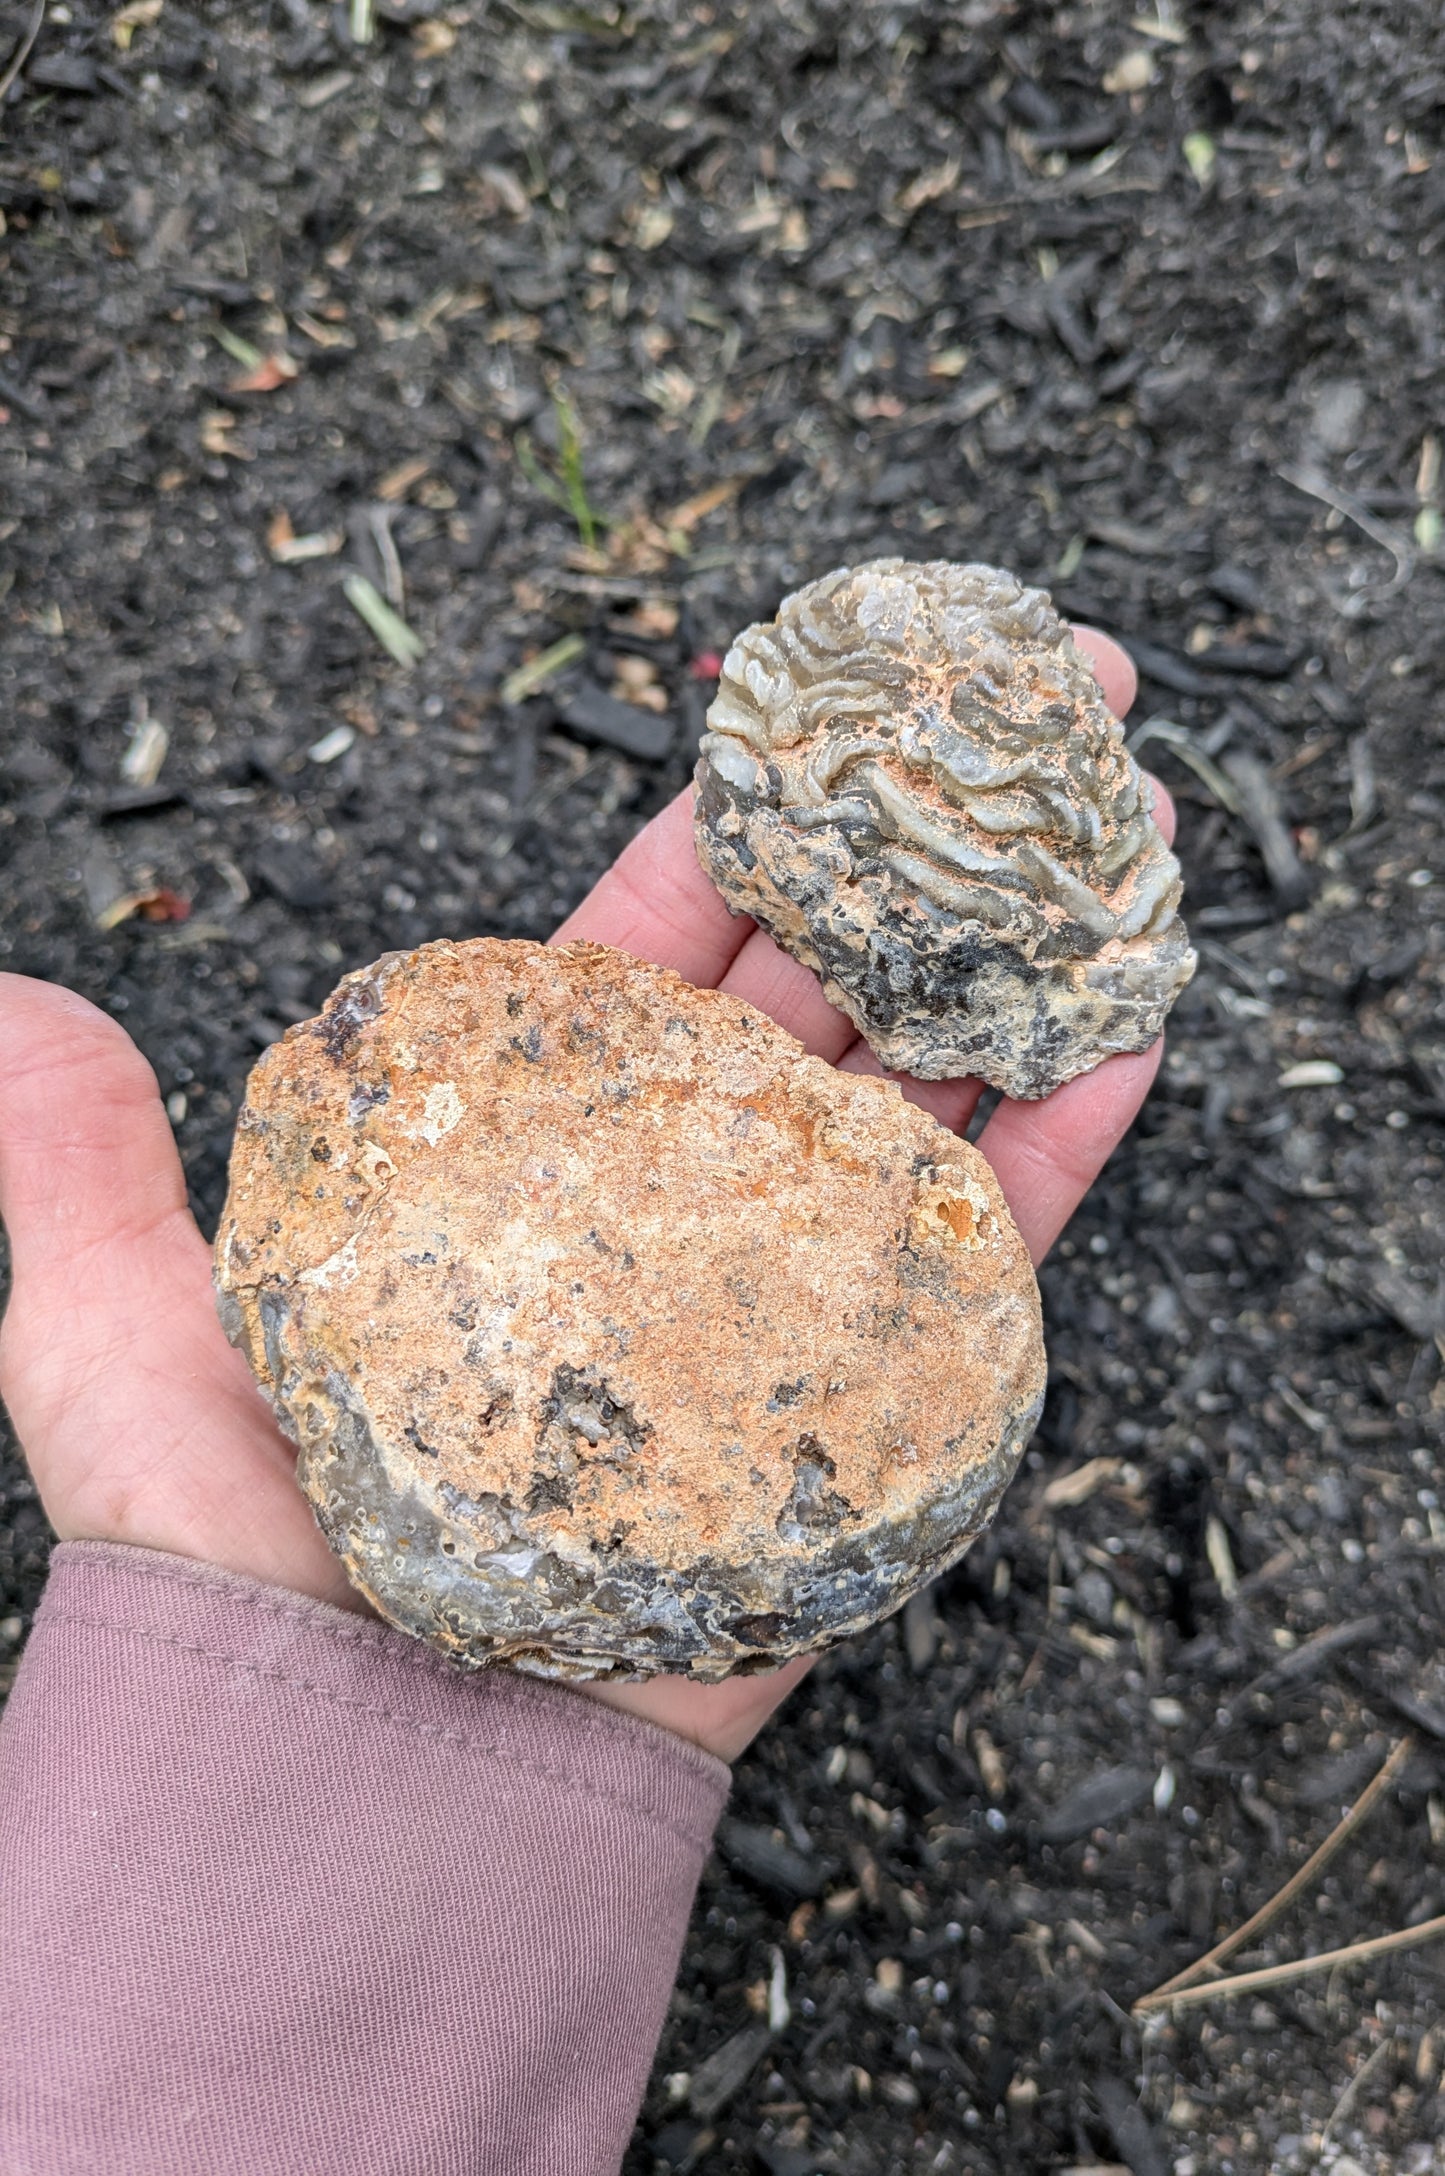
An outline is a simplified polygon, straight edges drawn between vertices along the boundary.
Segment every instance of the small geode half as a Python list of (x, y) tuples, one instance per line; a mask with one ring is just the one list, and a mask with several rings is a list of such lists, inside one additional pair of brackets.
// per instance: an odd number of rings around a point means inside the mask
[(925, 1079), (975, 1075), (1015, 1097), (1039, 1097), (1112, 1054), (1149, 1046), (1196, 964), (1180, 914), (1181, 874), (1151, 815), (1147, 790), (1090, 670), (1045, 594), (990, 566), (885, 559), (833, 572), (784, 599), (775, 621), (745, 629), (727, 654), (696, 771), (698, 856), (732, 908), (755, 917), (788, 950), (822, 976), (827, 997), (847, 1013), (886, 1065)]
[(1038, 1292), (1025, 1249), (986, 1161), (882, 1080), (835, 1072), (747, 1004), (599, 946), (475, 940), (389, 956), (344, 980), (318, 1019), (295, 1026), (258, 1061), (240, 1118), (215, 1262), (222, 1317), (299, 1449), (298, 1477), (351, 1579), (390, 1620), (471, 1666), (495, 1661), (561, 1678), (757, 1670), (846, 1635), (884, 1614), (959, 1556), (990, 1515), (1034, 1426), (1045, 1383)]

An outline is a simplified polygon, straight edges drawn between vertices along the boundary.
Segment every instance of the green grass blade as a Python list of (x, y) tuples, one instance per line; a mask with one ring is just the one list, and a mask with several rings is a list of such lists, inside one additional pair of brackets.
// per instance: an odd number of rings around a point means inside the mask
[(386, 601), (366, 577), (358, 573), (349, 573), (344, 577), (342, 587), (348, 601), (396, 663), (406, 668), (414, 665), (424, 653), (426, 644)]
[(579, 632), (564, 637), (515, 670), (501, 685), (499, 692), (503, 704), (514, 704), (537, 692), (560, 671), (583, 653), (586, 647), (585, 639)]

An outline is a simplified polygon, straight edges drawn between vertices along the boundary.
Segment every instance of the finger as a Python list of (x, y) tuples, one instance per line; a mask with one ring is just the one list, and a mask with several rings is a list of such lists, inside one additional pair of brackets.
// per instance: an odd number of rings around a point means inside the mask
[[(1137, 695), (1138, 675), (1132, 660), (1122, 646), (1099, 630), (1082, 624), (1072, 626), (1075, 643), (1093, 670), (1110, 708), (1119, 719), (1126, 717)], [(1175, 834), (1175, 808), (1169, 792), (1152, 773), (1145, 771), (1143, 775), (1152, 793), (1154, 818), (1167, 844), (1172, 845)]]
[(765, 931), (754, 928), (718, 986), (761, 1011), (804, 1044), (809, 1054), (835, 1063), (857, 1035), (853, 1023), (827, 1000), (816, 974), (784, 952)]
[(1002, 1101), (981, 1134), (978, 1145), (991, 1164), (1035, 1263), (1040, 1262), (1133, 1121), (1148, 1092), (1164, 1051), (1162, 1037), (1146, 1053), (1114, 1057), (1036, 1102)]
[[(785, 953), (765, 931), (754, 927), (721, 980), (720, 987), (757, 1008), (802, 1042), (809, 1053), (853, 1070), (888, 1071), (874, 1059), (870, 1068), (857, 1053), (868, 1049), (857, 1041), (854, 1024), (828, 1001), (815, 974)], [(967, 1123), (982, 1086), (975, 1081), (906, 1084), (904, 1093), (957, 1131)], [(1174, 807), (1164, 789), (1151, 779), (1157, 793), (1155, 814), (1167, 843), (1173, 837)]]
[(927, 1112), (951, 1131), (962, 1133), (971, 1119), (983, 1090), (983, 1082), (973, 1078), (928, 1081), (892, 1071), (885, 1067), (867, 1043), (858, 1037), (837, 1061), (839, 1070), (893, 1079), (900, 1088), (905, 1099)]
[(716, 987), (755, 927), (749, 918), (732, 915), (699, 863), (693, 841), (692, 788), (676, 796), (632, 841), (571, 916), (554, 932), (553, 944), (580, 939), (606, 944), (640, 959), (675, 970), (698, 987)]
[[(1138, 674), (1132, 660), (1120, 644), (1099, 630), (1077, 623), (1072, 628), (1075, 643), (1093, 670), (1110, 708), (1121, 721), (1131, 709), (1137, 694)], [(1153, 814), (1166, 843), (1172, 845), (1175, 834), (1175, 811), (1172, 798), (1159, 780), (1147, 770), (1142, 773), (1153, 796)]]
[[(584, 937), (675, 969), (699, 986), (717, 986), (748, 944), (754, 925), (745, 917), (732, 916), (697, 860), (692, 837), (692, 795), (690, 787), (674, 799), (634, 840), (554, 936), (555, 943)], [(769, 988), (809, 1038), (808, 1030), (822, 1045), (838, 1033), (779, 973), (764, 953), (756, 950), (741, 973), (736, 993), (760, 1003), (750, 992)], [(1122, 714), (1133, 698), (1138, 676), (1122, 647), (1097, 630), (1082, 627), (1074, 632), (1112, 707)]]
[(67, 1278), (88, 1264), (104, 1275), (107, 1249), (163, 1231), (183, 1248), (198, 1235), (186, 1215), (184, 1179), (152, 1071), (116, 1023), (70, 991), (7, 973), (0, 982), (0, 1207), (9, 1235), (17, 1296)]
[(347, 1590), (294, 1484), (294, 1453), (278, 1433), (241, 1357), (224, 1340), (211, 1298), (210, 1253), (187, 1209), (184, 1178), (150, 1067), (116, 1023), (70, 992), (21, 977), (0, 974), (0, 1210), (13, 1250), (13, 1294), (0, 1334), (0, 1383), (50, 1517), (62, 1536), (118, 1539), (180, 1551), (341, 1600)]
[[(754, 926), (721, 979), (720, 987), (758, 1008), (801, 1041), (810, 1053), (855, 1070), (870, 1070), (855, 1053), (868, 1047), (858, 1043), (853, 1023), (826, 999), (816, 976), (784, 952), (765, 931)], [(967, 1124), (982, 1087), (976, 1081), (914, 1084), (930, 1093), (915, 1093), (907, 1086), (904, 1093), (956, 1130)], [(1172, 801), (1158, 781), (1144, 774), (1155, 796), (1155, 817), (1167, 842), (1173, 838), (1174, 812)], [(887, 1071), (874, 1060), (873, 1069)]]
[(1122, 646), (1101, 631), (1087, 625), (1075, 624), (1071, 629), (1076, 646), (1094, 671), (1109, 707), (1122, 720), (1131, 708), (1137, 694), (1138, 676), (1134, 664)]
[[(814, 975), (787, 956), (764, 931), (755, 928), (735, 953), (719, 985), (759, 1009), (803, 1042), (810, 1053), (837, 1063), (856, 1045), (856, 1032), (846, 1016), (827, 1002)], [(1138, 678), (1125, 652), (1111, 638), (1092, 628), (1075, 629), (1077, 642), (1098, 677), (1107, 701), (1121, 715), (1133, 700)], [(938, 1099), (941, 1112), (963, 1109), (960, 1084), (946, 1084), (946, 1092)], [(969, 1091), (969, 1112), (980, 1090), (974, 1083)], [(913, 1095), (909, 1098), (930, 1107), (926, 1096)], [(943, 1123), (967, 1123), (966, 1119), (943, 1118)]]

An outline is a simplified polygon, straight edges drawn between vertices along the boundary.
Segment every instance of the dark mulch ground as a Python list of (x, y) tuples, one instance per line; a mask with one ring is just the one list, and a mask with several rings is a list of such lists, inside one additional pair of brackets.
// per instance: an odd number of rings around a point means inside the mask
[[(1066, 5), (808, 1), (389, 7), (367, 49), (320, 0), (149, 7), (127, 50), (90, 0), (51, 13), (0, 121), (1, 959), (74, 984), (121, 1016), (158, 1067), (203, 1219), (214, 1218), (245, 1069), (348, 965), (443, 932), (544, 933), (690, 768), (711, 650), (800, 579), (878, 551), (1000, 560), (1133, 642), (1146, 671), (1137, 719), (1175, 722), (1148, 750), (1178, 796), (1200, 965), (1153, 1104), (1045, 1274), (1054, 1384), (1041, 1434), (995, 1531), (927, 1605), (833, 1658), (738, 1773), (736, 1821), (708, 1874), (630, 2170), (862, 2171), (1427, 2169), (1444, 2126), (1441, 1949), (1136, 2026), (1129, 2003), (1274, 1891), (1414, 1718), (1417, 1745), (1399, 1784), (1307, 1900), (1240, 1963), (1297, 1956), (1445, 1910), (1442, 1426), (1442, 600), (1437, 505), (1445, 35), (1432, 13), (1369, 0)], [(0, 1633), (13, 1656), (44, 1571), (46, 1529), (13, 1454), (3, 1470)], [(652, 685), (666, 698), (666, 753), (646, 761), (578, 735), (603, 691)], [(556, 385), (576, 412), (589, 502), (615, 526), (595, 559), (539, 484), (562, 460)], [(342, 594), (346, 569), (395, 583), (426, 654), (395, 667)], [(509, 708), (504, 676), (568, 633), (582, 646), (563, 680)], [(188, 922), (105, 921), (116, 900), (158, 885), (193, 903)], [(146, 712), (170, 734), (160, 772), (120, 766)], [(775, 1970), (792, 2019), (770, 2042), (758, 2019)], [(279, 516), (326, 555), (278, 563)], [(32, 12), (7, 0), (0, 54)]]

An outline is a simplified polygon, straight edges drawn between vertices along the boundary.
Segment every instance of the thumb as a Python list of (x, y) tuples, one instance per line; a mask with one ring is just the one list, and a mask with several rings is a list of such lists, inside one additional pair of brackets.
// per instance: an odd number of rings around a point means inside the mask
[(241, 1360), (223, 1338), (212, 1303), (209, 1250), (187, 1208), (183, 1173), (151, 1068), (117, 1024), (75, 994), (27, 978), (0, 974), (0, 1213), (10, 1238), (14, 1293), (0, 1333), (0, 1385), (50, 1518), (62, 1536), (119, 1539), (190, 1554), (284, 1580), (293, 1549), (322, 1545), (291, 1479), (295, 1455), (279, 1435)]
[(149, 1242), (160, 1229), (199, 1245), (200, 1236), (186, 1212), (184, 1179), (151, 1067), (122, 1030), (102, 1012), (68, 990), (7, 973), (0, 976), (0, 1213), (9, 1234), (16, 1306), (43, 1305), (61, 1296), (77, 1273), (105, 1278), (115, 1267), (113, 1250), (129, 1241)]

